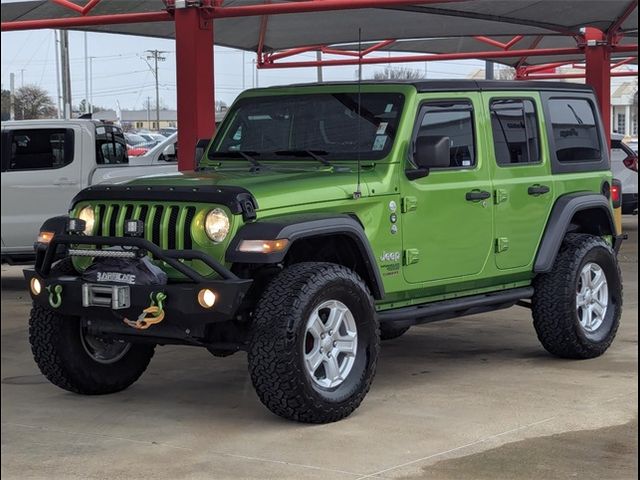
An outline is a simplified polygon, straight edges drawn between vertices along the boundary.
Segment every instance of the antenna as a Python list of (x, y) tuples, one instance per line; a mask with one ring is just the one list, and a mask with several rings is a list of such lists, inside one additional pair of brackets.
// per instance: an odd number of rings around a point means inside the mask
[(356, 189), (353, 193), (353, 199), (359, 199), (362, 195), (360, 188), (361, 184), (361, 150), (360, 146), (361, 142), (361, 92), (362, 70), (362, 62), (361, 27), (358, 30), (358, 72), (357, 95), (357, 137), (356, 141), (357, 149), (357, 180)]

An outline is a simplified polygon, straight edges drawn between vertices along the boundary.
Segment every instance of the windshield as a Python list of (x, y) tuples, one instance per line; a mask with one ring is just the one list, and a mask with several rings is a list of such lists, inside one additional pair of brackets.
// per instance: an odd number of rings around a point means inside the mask
[(238, 159), (238, 152), (244, 152), (261, 160), (301, 158), (299, 152), (312, 152), (330, 160), (356, 160), (358, 156), (363, 160), (383, 159), (389, 152), (393, 144), (404, 100), (403, 95), (396, 93), (362, 93), (360, 105), (358, 105), (358, 93), (348, 93), (308, 94), (244, 98), (234, 106), (209, 152), (209, 158), (225, 159), (225, 153), (230, 153), (229, 158)]

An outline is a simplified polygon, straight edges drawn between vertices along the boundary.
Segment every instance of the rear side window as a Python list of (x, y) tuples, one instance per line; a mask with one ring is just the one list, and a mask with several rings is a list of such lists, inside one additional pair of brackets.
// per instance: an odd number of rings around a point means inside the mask
[(126, 142), (122, 132), (114, 127), (108, 126), (109, 127), (99, 126), (96, 129), (96, 157), (98, 165), (109, 165), (128, 164), (128, 159)]
[(526, 99), (500, 99), (491, 101), (490, 109), (495, 155), (497, 164), (501, 166), (520, 165), (540, 162), (539, 131), (536, 111), (533, 101)]
[(9, 159), (6, 165), (6, 170), (13, 171), (54, 169), (63, 167), (73, 162), (73, 151), (74, 133), (72, 129), (20, 129), (11, 131), (9, 135), (10, 143)]
[(575, 98), (555, 98), (549, 100), (549, 110), (557, 160), (561, 163), (586, 162), (600, 162), (602, 158), (602, 145), (593, 105), (587, 99)]
[(429, 103), (422, 107), (422, 115), (416, 137), (430, 136), (435, 137), (448, 137), (450, 144), (450, 168), (462, 168), (475, 166), (476, 160), (473, 114), (472, 104), (468, 101), (443, 102)]

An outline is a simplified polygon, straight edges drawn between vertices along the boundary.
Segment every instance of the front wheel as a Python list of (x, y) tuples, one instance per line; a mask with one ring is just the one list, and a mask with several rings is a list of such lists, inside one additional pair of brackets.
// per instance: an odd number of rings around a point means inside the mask
[(372, 299), (365, 284), (357, 274), (342, 266), (326, 263), (302, 263), (292, 265), (276, 276), (263, 293), (256, 309), (249, 353), (249, 368), (253, 384), (260, 399), (271, 411), (285, 418), (307, 423), (326, 423), (339, 420), (351, 414), (360, 404), (368, 391), (374, 375), (379, 349), (379, 330)]
[[(31, 311), (29, 323), (29, 338), (34, 358), (42, 374), (52, 383), (59, 387), (72, 392), (91, 395), (112, 393), (125, 389), (136, 381), (145, 370), (153, 356), (155, 345), (135, 344), (107, 339), (92, 335), (86, 331), (79, 317), (63, 316), (51, 309), (34, 305)], [(55, 275), (75, 274), (70, 259), (64, 259), (54, 266), (51, 273)]]
[(581, 234), (569, 234), (566, 238), (558, 254), (552, 271), (538, 276), (534, 282), (535, 292), (532, 301), (532, 310), (535, 328), (539, 339), (547, 351), (559, 357), (580, 359), (593, 358), (602, 355), (612, 343), (618, 329), (622, 306), (622, 288), (621, 275), (615, 254), (609, 245), (598, 237)]

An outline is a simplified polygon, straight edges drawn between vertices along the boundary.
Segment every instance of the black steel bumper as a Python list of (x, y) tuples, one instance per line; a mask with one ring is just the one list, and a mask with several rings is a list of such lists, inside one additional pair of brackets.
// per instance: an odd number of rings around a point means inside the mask
[[(23, 270), (32, 299), (37, 304), (65, 315), (78, 316), (97, 321), (103, 326), (113, 324), (114, 331), (121, 331), (133, 335), (152, 334), (170, 338), (184, 336), (187, 330), (190, 337), (205, 337), (207, 324), (234, 319), (252, 281), (240, 278), (214, 259), (198, 251), (172, 250), (162, 250), (156, 245), (142, 238), (132, 237), (100, 237), (60, 234), (55, 236), (48, 245), (36, 244), (36, 268)], [(116, 285), (126, 288), (129, 300), (128, 306), (116, 309), (106, 306), (83, 306), (83, 284), (87, 283), (78, 276), (53, 276), (50, 272), (59, 247), (76, 247), (81, 245), (124, 247), (125, 251), (140, 255), (153, 254), (155, 259), (163, 261), (184, 275), (185, 281), (169, 283), (165, 285), (133, 285), (110, 283), (98, 284), (107, 286)], [(143, 331), (124, 325), (122, 319), (136, 320), (145, 308), (150, 306), (150, 296), (161, 292), (167, 296), (163, 304), (165, 316), (163, 321)], [(204, 277), (180, 259), (201, 261), (217, 273), (218, 278)], [(205, 288), (214, 292), (216, 300), (211, 308), (203, 308), (198, 301), (198, 293)], [(30, 287), (33, 277), (41, 282), (41, 291), (36, 295)], [(55, 294), (56, 286), (61, 286), (59, 306), (53, 306), (56, 302)], [(109, 250), (97, 250), (104, 253)]]

